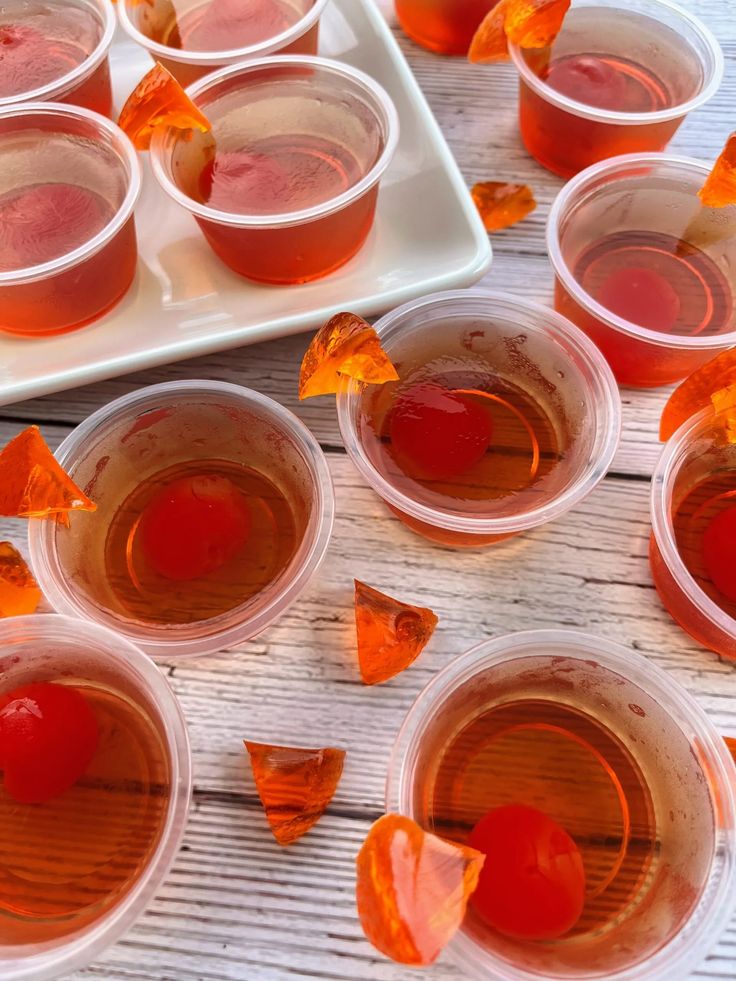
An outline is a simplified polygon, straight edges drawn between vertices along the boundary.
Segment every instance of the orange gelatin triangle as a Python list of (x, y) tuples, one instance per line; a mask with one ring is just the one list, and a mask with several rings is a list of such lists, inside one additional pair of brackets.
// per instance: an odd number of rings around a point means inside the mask
[(487, 231), (492, 232), (507, 228), (520, 221), (536, 209), (537, 204), (531, 188), (526, 185), (490, 181), (475, 184), (471, 191), (472, 198), (480, 214)]
[(371, 685), (388, 680), (403, 671), (414, 662), (428, 642), (438, 622), (438, 618), (432, 610), (403, 603), (355, 579), (355, 613), (359, 662), (362, 679), (365, 684)]
[(342, 750), (333, 748), (311, 749), (297, 748), (258, 743), (245, 740), (245, 745), (248, 752), (257, 789), (273, 834), (277, 842), (283, 846), (289, 845), (305, 834), (319, 820), (331, 801), (341, 777), (346, 753)]
[(10, 542), (0, 542), (0, 617), (7, 617), (31, 614), (35, 612), (42, 598), (41, 592), (24, 558)]
[(396, 369), (381, 346), (377, 333), (371, 325), (355, 314), (344, 312), (334, 316), (317, 332), (305, 354), (300, 371), (299, 398), (304, 399), (318, 395), (333, 394), (339, 390), (343, 375), (368, 384), (381, 384), (399, 379)]
[(711, 398), (712, 403), (716, 412), (722, 417), (727, 441), (732, 444), (736, 444), (736, 382), (714, 393)]
[(68, 524), (68, 512), (75, 510), (94, 511), (97, 507), (76, 485), (58, 464), (36, 426), (32, 426), (20, 433), (0, 453), (0, 512), (3, 516), (26, 517), (52, 517), (60, 523)]
[(468, 57), (471, 62), (482, 64), (508, 60), (508, 41), (524, 49), (535, 49), (547, 47), (552, 44), (561, 29), (564, 18), (570, 6), (571, 0), (502, 0), (485, 17), (472, 39)]
[(736, 133), (732, 133), (728, 139), (723, 150), (717, 159), (705, 183), (698, 193), (701, 201), (707, 207), (718, 208), (736, 204)]
[(194, 129), (207, 133), (211, 128), (209, 121), (188, 97), (178, 82), (161, 64), (157, 63), (142, 79), (128, 98), (121, 112), (118, 123), (139, 151), (149, 149), (153, 133), (157, 127), (166, 126), (184, 130)]
[(365, 935), (374, 947), (396, 962), (418, 966), (432, 964), (457, 931), (465, 916), (468, 900), (476, 888), (485, 857), (474, 849), (444, 840), (423, 830), (412, 819), (391, 813), (373, 824), (357, 858), (357, 878), (356, 895), (358, 912)]
[(505, 29), (508, 40), (523, 49), (535, 49), (548, 47), (552, 44), (561, 30), (564, 19), (571, 4), (571, 0), (511, 0), (505, 19)]
[(707, 407), (713, 399), (714, 394), (736, 383), (736, 347), (723, 352), (696, 370), (677, 387), (670, 397), (661, 416), (660, 427), (660, 440), (667, 441), (680, 426), (696, 413)]
[(483, 64), (509, 60), (508, 44), (505, 28), (505, 18), (511, 0), (500, 0), (485, 17), (477, 29), (471, 41), (468, 54), (469, 62)]

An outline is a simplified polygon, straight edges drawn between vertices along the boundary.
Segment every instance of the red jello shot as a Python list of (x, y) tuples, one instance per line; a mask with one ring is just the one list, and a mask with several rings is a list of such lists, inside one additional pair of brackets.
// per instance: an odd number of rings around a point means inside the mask
[(162, 63), (184, 87), (221, 68), (244, 61), (277, 54), (317, 54), (320, 19), (329, 0), (178, 0), (174, 3), (169, 0), (119, 0), (118, 6), (121, 25), (131, 38), (148, 51), (154, 60)]
[(600, 160), (625, 153), (663, 151), (688, 113), (704, 104), (718, 90), (723, 74), (723, 55), (716, 39), (697, 18), (666, 0), (575, 0), (554, 43), (549, 48), (524, 50), (511, 45), (511, 54), (520, 75), (519, 120), (522, 139), (530, 154), (546, 168), (566, 178)]
[(176, 855), (185, 829), (192, 785), (191, 757), (185, 719), (164, 674), (135, 645), (103, 627), (74, 618), (45, 614), (0, 620), (0, 970), (3, 981), (50, 981), (85, 967), (134, 925), (161, 886)]
[(487, 546), (529, 530), (561, 516), (588, 495), (608, 470), (618, 443), (621, 405), (614, 378), (600, 353), (577, 328), (550, 309), (503, 294), (477, 289), (434, 294), (402, 306), (385, 316), (375, 325), (383, 346), (397, 369), (399, 380), (376, 387), (346, 380), (338, 396), (338, 419), (347, 453), (366, 481), (405, 525), (431, 541), (453, 547)]
[(133, 280), (137, 265), (137, 245), (133, 210), (141, 188), (141, 169), (133, 145), (117, 126), (99, 114), (77, 107), (46, 103), (32, 103), (0, 109), (0, 330), (28, 338), (75, 330), (101, 317), (125, 295)]
[(165, 192), (193, 215), (214, 252), (235, 272), (250, 279), (271, 284), (303, 283), (328, 275), (359, 253), (373, 225), (380, 180), (391, 160), (398, 140), (398, 116), (391, 100), (381, 86), (358, 69), (325, 59), (302, 56), (280, 56), (225, 68), (190, 87), (187, 93), (212, 122), (212, 133), (191, 135), (169, 127), (155, 132), (151, 147), (152, 167)]
[(697, 193), (708, 175), (708, 167), (695, 160), (661, 154), (630, 154), (597, 164), (573, 178), (561, 191), (551, 209), (547, 229), (547, 248), (555, 274), (555, 308), (587, 333), (603, 352), (620, 384), (644, 387), (665, 385), (681, 379), (721, 351), (736, 344), (735, 281), (732, 273), (736, 259), (736, 206), (714, 209), (702, 206)]
[(651, 499), (652, 533), (650, 541), (650, 564), (655, 584), (663, 604), (680, 626), (698, 642), (726, 657), (736, 658), (736, 445), (729, 439), (729, 412), (719, 413), (710, 407), (693, 415), (666, 443), (653, 477)]
[(111, 0), (8, 0), (0, 6), (0, 108), (30, 101), (51, 101), (77, 105), (109, 116), (112, 111), (112, 95), (109, 64), (109, 51), (115, 30), (116, 18)]

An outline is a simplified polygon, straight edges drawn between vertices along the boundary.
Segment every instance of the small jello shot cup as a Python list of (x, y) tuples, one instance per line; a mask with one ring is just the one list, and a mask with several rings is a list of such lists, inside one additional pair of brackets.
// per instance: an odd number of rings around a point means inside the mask
[(650, 564), (655, 584), (664, 605), (682, 628), (701, 644), (727, 657), (736, 658), (736, 480), (736, 443), (731, 442), (733, 409), (717, 412), (711, 406), (693, 415), (666, 443), (653, 477), (651, 496), (652, 535), (650, 541)]
[(119, 0), (118, 6), (121, 23), (125, 31), (157, 61), (164, 65), (184, 87), (222, 67), (275, 54), (317, 54), (320, 19), (329, 0), (200, 0), (145, 0)]
[(62, 616), (42, 615), (12, 618), (0, 622), (0, 731), (4, 753), (0, 785), (0, 976), (6, 981), (47, 981), (85, 966), (132, 927), (160, 887), (176, 855), (186, 824), (192, 781), (190, 749), (185, 722), (177, 700), (161, 672), (135, 645), (101, 626)]
[(31, 563), (39, 585), (55, 610), (105, 624), (155, 656), (178, 656), (210, 653), (256, 636), (295, 601), (319, 567), (330, 538), (335, 500), (326, 460), (315, 438), (297, 418), (271, 399), (237, 385), (204, 381), (164, 383), (134, 392), (96, 411), (61, 444), (56, 455), (61, 465), (98, 506), (83, 522), (72, 513), (69, 528), (47, 521), (31, 521), (29, 532)]
[(736, 344), (735, 282), (732, 271), (736, 262), (736, 206), (714, 209), (703, 207), (697, 195), (708, 174), (708, 167), (695, 160), (661, 154), (630, 154), (594, 165), (567, 183), (553, 204), (547, 225), (547, 248), (555, 274), (555, 307), (589, 335), (605, 355), (620, 384), (646, 387), (659, 386), (681, 379), (721, 351)]
[(614, 377), (596, 347), (573, 325), (550, 309), (503, 294), (476, 289), (435, 294), (399, 307), (374, 325), (384, 348), (397, 370), (400, 381), (374, 387), (347, 380), (338, 395), (338, 418), (346, 450), (362, 476), (392, 510), (410, 529), (442, 545), (465, 547), (489, 545), (557, 518), (583, 499), (607, 472), (619, 440), (621, 405)]
[(141, 190), (141, 171), (133, 145), (117, 126), (98, 114), (85, 109), (53, 103), (31, 103), (0, 109), (0, 330), (28, 337), (61, 333), (79, 328), (101, 317), (123, 297), (131, 285), (137, 266), (137, 245), (133, 210)]
[(530, 154), (546, 168), (566, 178), (594, 163), (622, 153), (663, 151), (688, 113), (704, 104), (716, 93), (723, 75), (724, 62), (721, 49), (711, 32), (690, 13), (665, 0), (575, 0), (554, 43), (549, 48), (524, 50), (512, 45), (511, 54), (520, 75), (519, 120), (522, 139)]
[(389, 97), (375, 81), (353, 67), (324, 59), (301, 56), (281, 56), (226, 68), (193, 85), (187, 92), (212, 123), (212, 133), (183, 137), (181, 131), (167, 127), (155, 132), (150, 150), (153, 169), (165, 192), (193, 215), (214, 252), (236, 273), (256, 281), (274, 284), (304, 283), (327, 275), (346, 263), (361, 249), (373, 225), (380, 180), (391, 160), (398, 140), (398, 115)]
[(736, 899), (736, 769), (724, 739), (690, 693), (645, 658), (607, 640), (572, 631), (539, 629), (489, 640), (448, 664), (420, 694), (401, 727), (391, 758), (387, 784), (387, 809), (412, 818), (428, 831), (485, 852), (487, 867), (447, 955), (469, 981), (569, 981), (599, 978), (608, 981), (671, 981), (688, 978), (722, 938)]
[(50, 101), (77, 105), (109, 116), (112, 111), (112, 94), (109, 64), (109, 51), (115, 31), (116, 17), (111, 0), (45, 0), (41, 3), (24, 0), (6, 0), (0, 8), (0, 108), (25, 102)]

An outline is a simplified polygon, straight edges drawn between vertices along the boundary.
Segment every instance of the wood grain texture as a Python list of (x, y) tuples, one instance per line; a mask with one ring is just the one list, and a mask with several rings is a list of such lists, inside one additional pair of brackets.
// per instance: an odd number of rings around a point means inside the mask
[[(326, 562), (301, 599), (260, 638), (209, 658), (162, 666), (183, 705), (190, 726), (195, 765), (194, 803), (183, 849), (159, 895), (131, 933), (92, 966), (74, 975), (74, 981), (279, 981), (314, 978), (342, 981), (410, 981), (417, 973), (386, 962), (365, 943), (354, 913), (352, 861), (370, 822), (381, 813), (387, 760), (399, 724), (418, 691), (453, 657), (486, 638), (521, 629), (558, 626), (577, 628), (618, 640), (664, 668), (689, 689), (725, 733), (736, 736), (736, 671), (683, 635), (663, 610), (652, 586), (647, 561), (649, 476), (658, 454), (657, 423), (667, 392), (624, 391), (624, 437), (611, 474), (580, 507), (555, 523), (489, 551), (471, 554), (435, 547), (408, 533), (361, 481), (342, 450), (331, 398), (298, 404), (295, 379), (307, 338), (296, 337), (185, 362), (1, 409), (0, 445), (30, 421), (39, 422), (53, 446), (94, 408), (142, 385), (178, 378), (217, 378), (255, 387), (292, 408), (315, 432), (327, 453), (337, 495), (337, 523)], [(510, 66), (477, 69), (459, 60), (436, 58), (396, 34), (445, 133), (469, 185), (481, 179), (514, 179), (533, 185), (540, 207), (526, 222), (493, 237), (495, 261), (483, 285), (549, 301), (552, 276), (543, 245), (547, 210), (562, 182), (535, 166), (520, 146), (515, 120), (516, 78)], [(286, 852), (273, 843), (257, 799), (241, 739), (339, 745), (349, 750), (345, 774), (328, 814), (308, 836)], [(353, 576), (437, 611), (441, 623), (427, 650), (409, 671), (376, 689), (361, 686), (355, 660), (352, 597)], [(733, 127), (736, 98), (736, 21), (729, 0), (680, 0), (709, 23), (725, 47), (728, 68), (723, 88), (712, 102), (685, 122), (672, 147), (679, 152), (712, 159)], [(736, 978), (736, 920), (694, 978)], [(448, 954), (424, 976), (433, 981), (462, 981)], [(0, 536), (22, 543), (23, 523), (0, 520)], [(391, 18), (390, 2), (380, 1)]]

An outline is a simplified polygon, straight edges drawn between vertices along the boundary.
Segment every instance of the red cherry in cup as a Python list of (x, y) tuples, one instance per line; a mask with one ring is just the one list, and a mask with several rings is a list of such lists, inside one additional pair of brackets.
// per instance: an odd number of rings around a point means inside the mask
[(471, 899), (471, 904), (480, 917), (499, 932), (510, 937), (527, 940), (551, 940), (563, 936), (575, 926), (583, 910), (585, 899), (585, 874), (581, 854), (572, 838), (557, 822), (535, 808), (518, 804), (512, 804), (492, 810), (479, 821), (470, 835), (467, 844), (486, 855), (478, 886)]
[(492, 434), (492, 422), (488, 412), (468, 396), (455, 393), (434, 383), (420, 383), (409, 388), (398, 396), (391, 415), (390, 432), (393, 449), (400, 463), (405, 464), (410, 475), (425, 479), (448, 479), (465, 473), (481, 460), (490, 445)]
[(86, 699), (75, 689), (56, 683), (31, 683), (0, 697), (0, 768), (3, 772), (4, 789), (10, 797), (22, 804), (39, 804), (62, 795), (82, 777), (95, 754), (99, 739), (99, 729), (95, 716)]
[(703, 558), (707, 574), (715, 586), (728, 600), (736, 602), (736, 506), (723, 511), (712, 520), (703, 537)]
[(147, 506), (141, 518), (140, 533), (143, 552), (148, 563), (156, 573), (170, 580), (190, 581), (210, 574), (229, 562), (244, 546), (250, 534), (251, 518), (249, 506), (244, 496), (229, 479), (214, 475), (198, 475), (178, 479), (160, 489)]

